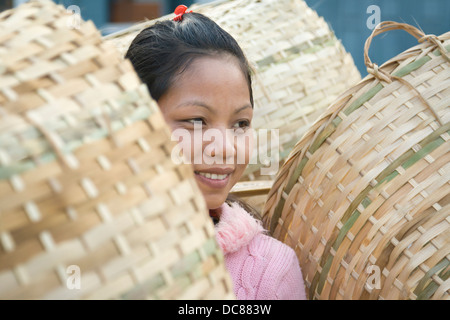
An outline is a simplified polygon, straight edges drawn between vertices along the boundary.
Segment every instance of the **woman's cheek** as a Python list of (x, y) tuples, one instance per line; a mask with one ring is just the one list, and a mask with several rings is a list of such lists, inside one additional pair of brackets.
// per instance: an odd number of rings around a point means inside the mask
[(243, 164), (247, 165), (249, 163), (254, 151), (254, 136), (253, 131), (252, 129), (248, 129), (243, 135), (241, 135), (237, 141), (236, 146), (238, 160), (237, 158), (237, 164)]
[(250, 144), (248, 151), (248, 156), (247, 165), (252, 157), (253, 157), (255, 145), (254, 144), (254, 136), (255, 132), (254, 130), (250, 128), (248, 131), (249, 140), (250, 140), (249, 144)]
[(194, 138), (191, 132), (188, 130), (180, 128), (176, 128), (172, 130), (171, 136), (171, 140), (176, 142), (176, 150), (171, 151), (179, 156), (183, 157), (185, 163), (194, 164), (195, 156)]

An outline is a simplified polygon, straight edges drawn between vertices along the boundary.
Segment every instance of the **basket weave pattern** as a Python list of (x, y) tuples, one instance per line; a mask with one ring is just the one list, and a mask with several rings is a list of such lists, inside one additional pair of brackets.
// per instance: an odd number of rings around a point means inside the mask
[[(357, 85), (340, 95), (296, 145), (278, 174), (269, 193), (263, 214), (266, 227), (272, 231), (275, 237), (293, 247), (299, 259), (310, 299), (450, 299), (450, 95), (450, 32), (439, 36), (427, 36), (412, 26), (385, 21), (379, 26), (368, 40), (365, 51), (369, 75)], [(371, 39), (377, 34), (394, 29), (404, 29), (416, 37), (422, 43), (405, 51), (379, 67), (372, 63), (367, 55)]]
[[(145, 86), (141, 84), (130, 63), (122, 59), (114, 46), (104, 42), (92, 22), (82, 22), (78, 28), (68, 28), (66, 10), (50, 1), (33, 1), (0, 14), (0, 299), (234, 299), (231, 282), (225, 269), (221, 252), (215, 241), (213, 224), (208, 216), (204, 200), (196, 185), (190, 165), (174, 165), (171, 156), (170, 133), (155, 102), (151, 99)], [(81, 273), (81, 288), (69, 290), (70, 265), (78, 267)]]

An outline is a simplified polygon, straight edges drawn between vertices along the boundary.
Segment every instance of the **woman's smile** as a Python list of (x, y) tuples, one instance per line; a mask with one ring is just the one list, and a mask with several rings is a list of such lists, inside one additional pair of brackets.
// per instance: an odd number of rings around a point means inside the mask
[(216, 177), (212, 178), (210, 174), (209, 177), (204, 174), (199, 173), (195, 173), (196, 180), (203, 184), (211, 188), (215, 188), (220, 189), (225, 188), (229, 181), (229, 179), (230, 175), (225, 175), (220, 178), (222, 179), (217, 178), (217, 175), (213, 175)]
[(209, 169), (198, 170), (194, 170), (195, 176), (198, 182), (202, 183), (211, 188), (221, 189), (226, 187), (229, 182), (231, 176), (235, 170), (232, 168), (207, 168)]

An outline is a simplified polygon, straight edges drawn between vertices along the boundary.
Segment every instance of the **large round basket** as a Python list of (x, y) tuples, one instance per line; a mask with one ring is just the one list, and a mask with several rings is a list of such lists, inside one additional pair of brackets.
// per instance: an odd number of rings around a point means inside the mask
[[(253, 87), (255, 107), (253, 125), (259, 141), (254, 147), (268, 150), (263, 152), (257, 150), (242, 180), (266, 179), (275, 175), (278, 169), (279, 161), (283, 162), (293, 146), (330, 103), (342, 92), (358, 82), (361, 78), (350, 54), (346, 52), (341, 43), (330, 29), (325, 21), (302, 0), (221, 0), (202, 5), (195, 5), (188, 9), (206, 15), (215, 21), (235, 38), (243, 49), (255, 70)], [(125, 54), (131, 42), (140, 31), (160, 20), (172, 19), (173, 14), (158, 19), (142, 23), (105, 37), (107, 41), (111, 41)], [(273, 144), (270, 143), (272, 129), (276, 131)]]
[(32, 1), (0, 14), (0, 299), (234, 299), (230, 278), (225, 269), (221, 252), (215, 241), (214, 228), (189, 166), (175, 165), (171, 158), (170, 133), (155, 102), (151, 99), (145, 86), (141, 84), (130, 63), (121, 58), (116, 48), (104, 42), (92, 22), (79, 21), (62, 7), (50, 1)]
[[(310, 299), (450, 299), (450, 294), (450, 121), (450, 32), (440, 36), (426, 35), (412, 26), (393, 22), (382, 22), (366, 41), (365, 60), (370, 74), (358, 84), (341, 95), (316, 122), (294, 148), (275, 180), (264, 209), (264, 221), (275, 237), (293, 247), (298, 255)], [(383, 32), (401, 28), (416, 37), (421, 44), (407, 50), (379, 67), (370, 61), (368, 51), (373, 37)]]

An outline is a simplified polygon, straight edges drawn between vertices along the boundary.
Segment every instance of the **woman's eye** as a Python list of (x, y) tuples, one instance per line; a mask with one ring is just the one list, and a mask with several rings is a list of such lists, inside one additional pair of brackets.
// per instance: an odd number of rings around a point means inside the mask
[(240, 120), (242, 121), (238, 121), (234, 126), (234, 128), (238, 129), (236, 128), (247, 129), (249, 126), (250, 128), (250, 121), (246, 120)]
[(194, 125), (201, 125), (205, 124), (204, 120), (201, 118), (193, 118), (195, 119), (191, 119), (185, 120), (185, 121), (190, 123)]

